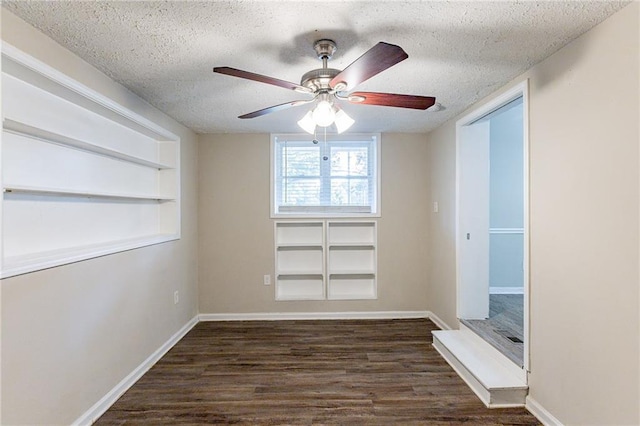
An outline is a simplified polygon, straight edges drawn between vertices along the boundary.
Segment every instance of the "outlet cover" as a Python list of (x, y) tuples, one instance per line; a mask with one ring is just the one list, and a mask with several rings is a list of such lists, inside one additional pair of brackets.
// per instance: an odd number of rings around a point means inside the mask
[(174, 293), (174, 304), (178, 304), (179, 302), (179, 293), (180, 292), (176, 291)]
[(270, 275), (264, 275), (263, 280), (263, 284), (268, 286), (269, 285), (271, 284), (271, 279)]

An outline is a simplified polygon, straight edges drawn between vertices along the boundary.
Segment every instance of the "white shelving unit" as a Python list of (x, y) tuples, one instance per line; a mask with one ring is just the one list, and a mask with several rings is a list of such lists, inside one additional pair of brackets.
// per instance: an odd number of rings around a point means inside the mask
[(180, 238), (179, 138), (167, 130), (119, 105), (11, 46), (2, 43), (2, 138), (0, 148), (2, 201), (0, 205), (0, 218), (2, 227), (0, 266), (1, 278)]
[(376, 251), (377, 243), (376, 221), (328, 221), (327, 226), (327, 234), (328, 256), (327, 267), (328, 271), (327, 294), (328, 299), (377, 299), (377, 287), (376, 283), (377, 267), (377, 255)]
[(275, 227), (276, 257), (276, 300), (321, 300), (325, 298), (324, 273), (324, 222), (276, 222)]
[(377, 295), (376, 279), (377, 269), (376, 244), (376, 222), (372, 221), (288, 221), (275, 223), (276, 258), (276, 300), (322, 300), (375, 299)]

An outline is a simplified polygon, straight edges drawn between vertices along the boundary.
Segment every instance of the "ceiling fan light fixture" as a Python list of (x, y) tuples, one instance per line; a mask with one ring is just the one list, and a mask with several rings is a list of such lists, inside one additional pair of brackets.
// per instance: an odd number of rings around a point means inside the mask
[(303, 130), (310, 134), (314, 134), (316, 125), (315, 120), (314, 122), (312, 111), (308, 111), (297, 123)]
[(336, 114), (334, 123), (335, 123), (338, 134), (342, 133), (351, 127), (355, 122), (347, 113), (340, 109)]
[(334, 121), (336, 116), (336, 112), (332, 104), (328, 101), (322, 100), (316, 106), (312, 113), (312, 117), (315, 124), (321, 127), (326, 127), (331, 125)]

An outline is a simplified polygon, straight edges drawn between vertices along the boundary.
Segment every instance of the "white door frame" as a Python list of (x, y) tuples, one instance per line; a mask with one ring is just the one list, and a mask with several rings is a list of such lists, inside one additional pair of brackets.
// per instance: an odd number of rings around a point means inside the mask
[(529, 299), (530, 292), (529, 283), (529, 266), (530, 260), (529, 256), (530, 236), (529, 209), (529, 85), (528, 78), (487, 103), (482, 105), (460, 119), (456, 123), (456, 271), (457, 317), (460, 318), (459, 306), (460, 296), (460, 241), (462, 230), (460, 224), (460, 170), (461, 164), (460, 153), (461, 135), (460, 128), (469, 125), (506, 104), (520, 97), (523, 98), (523, 209), (523, 224), (524, 228), (523, 241), (523, 286), (524, 290), (523, 325), (524, 369), (530, 372), (529, 340), (530, 336)]

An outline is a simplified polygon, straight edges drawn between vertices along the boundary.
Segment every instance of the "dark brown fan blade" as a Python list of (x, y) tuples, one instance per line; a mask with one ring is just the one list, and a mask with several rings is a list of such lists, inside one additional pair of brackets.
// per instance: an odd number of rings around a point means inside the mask
[(265, 115), (274, 112), (290, 108), (291, 107), (297, 106), (313, 102), (314, 98), (310, 100), (299, 100), (277, 105), (266, 108), (246, 114), (240, 116), (237, 118), (244, 119), (253, 118)]
[(349, 95), (348, 99), (351, 103), (372, 105), (387, 106), (404, 108), (419, 109), (424, 110), (434, 105), (436, 100), (436, 97), (429, 97), (413, 95), (367, 92), (354, 92)]
[(346, 84), (348, 88), (339, 88), (340, 91), (351, 90), (360, 83), (365, 81), (377, 74), (406, 59), (408, 55), (401, 47), (383, 42), (380, 42), (362, 55), (331, 80), (330, 87), (335, 88), (340, 83)]
[(216, 67), (212, 69), (214, 72), (264, 83), (269, 84), (304, 93), (313, 93), (312, 90), (294, 83), (270, 77), (233, 68), (229, 67)]

